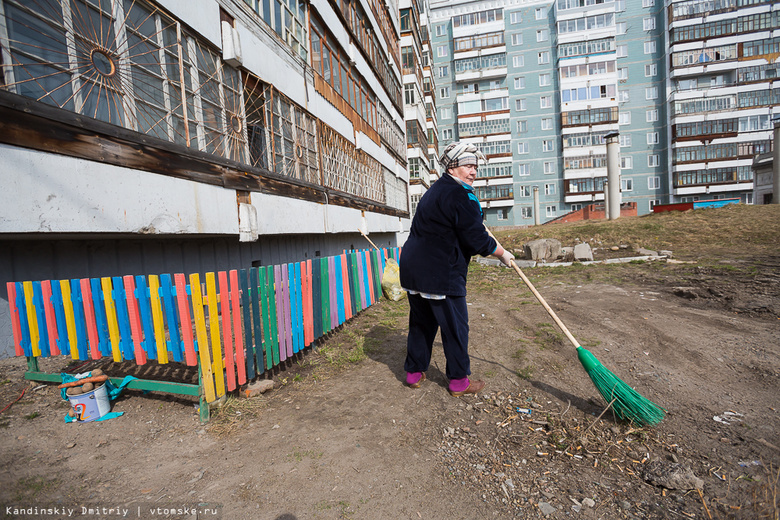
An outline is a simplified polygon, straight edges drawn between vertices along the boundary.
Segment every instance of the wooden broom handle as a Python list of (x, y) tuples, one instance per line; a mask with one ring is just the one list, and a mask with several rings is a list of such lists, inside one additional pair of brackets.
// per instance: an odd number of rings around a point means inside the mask
[(379, 250), (379, 249), (371, 240), (367, 235), (367, 234), (362, 231), (362, 229), (359, 229), (360, 233), (361, 233), (375, 249)]
[[(563, 332), (575, 348), (579, 348), (580, 345), (549, 305), (514, 261), (513, 259), (511, 262), (512, 266), (527, 286)], [(486, 224), (485, 228), (488, 234), (498, 243), (498, 241)]]
[(512, 266), (527, 286), (560, 328), (574, 346), (579, 349), (580, 345), (549, 305), (514, 261), (511, 261)]
[(86, 383), (99, 383), (108, 380), (108, 375), (99, 375), (80, 379), (75, 381), (70, 382), (61, 384), (58, 387), (59, 389), (80, 386)]

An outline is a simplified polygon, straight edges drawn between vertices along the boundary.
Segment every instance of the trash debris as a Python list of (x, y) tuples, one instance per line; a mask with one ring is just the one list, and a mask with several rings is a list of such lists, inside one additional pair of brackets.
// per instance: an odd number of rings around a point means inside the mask
[(729, 425), (733, 422), (740, 422), (742, 421), (741, 417), (744, 417), (744, 415), (736, 412), (731, 411), (727, 411), (720, 415), (713, 416), (713, 420), (722, 424)]

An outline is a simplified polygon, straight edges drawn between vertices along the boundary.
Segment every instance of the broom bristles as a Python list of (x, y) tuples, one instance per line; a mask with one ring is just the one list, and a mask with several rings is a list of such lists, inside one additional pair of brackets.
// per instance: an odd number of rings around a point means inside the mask
[(632, 388), (600, 363), (597, 358), (580, 345), (577, 349), (580, 361), (599, 392), (608, 403), (612, 402), (612, 407), (616, 415), (620, 418), (634, 423), (640, 426), (648, 426), (656, 424), (665, 418), (665, 410), (639, 394)]

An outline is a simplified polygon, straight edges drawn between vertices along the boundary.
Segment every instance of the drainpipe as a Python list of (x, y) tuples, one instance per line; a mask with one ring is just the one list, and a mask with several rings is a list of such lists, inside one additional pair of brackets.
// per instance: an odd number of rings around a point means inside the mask
[(621, 200), (620, 189), (619, 147), (619, 132), (613, 132), (605, 135), (607, 151), (607, 167), (608, 189), (607, 195), (609, 212), (608, 216), (609, 220), (616, 220), (620, 215), (620, 204)]
[(534, 215), (534, 224), (538, 226), (540, 223), (540, 215), (539, 210), (540, 212), (539, 197), (539, 189), (536, 185), (533, 188), (533, 193)]
[(774, 124), (774, 131), (773, 135), (774, 139), (773, 146), (773, 164), (772, 168), (773, 174), (773, 181), (772, 204), (780, 204), (780, 120), (776, 120)]

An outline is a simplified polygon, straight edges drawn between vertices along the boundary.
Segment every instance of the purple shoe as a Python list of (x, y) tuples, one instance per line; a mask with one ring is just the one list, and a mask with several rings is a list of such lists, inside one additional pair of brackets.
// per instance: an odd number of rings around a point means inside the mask
[(406, 378), (406, 383), (409, 387), (414, 388), (419, 388), (422, 382), (426, 380), (426, 376), (424, 372), (413, 372), (411, 373), (407, 373)]

